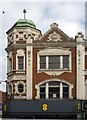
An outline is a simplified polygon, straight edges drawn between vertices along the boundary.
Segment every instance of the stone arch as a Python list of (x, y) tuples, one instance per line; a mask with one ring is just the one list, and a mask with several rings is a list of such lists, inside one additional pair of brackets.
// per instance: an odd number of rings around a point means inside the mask
[[(72, 96), (72, 92), (73, 84), (72, 84), (69, 82), (64, 80), (58, 79), (54, 78), (56, 79), (49, 79), (42, 81), (35, 86), (35, 87), (37, 91), (37, 96), (34, 98), (39, 99), (40, 97), (40, 87), (41, 85), (46, 83), (47, 84), (48, 83), (49, 85), (49, 82), (56, 81), (54, 82), (59, 82), (59, 83), (68, 85), (69, 87), (69, 98), (74, 98)], [(62, 85), (62, 87), (63, 87), (63, 86)], [(61, 94), (62, 94), (62, 93), (61, 92)]]

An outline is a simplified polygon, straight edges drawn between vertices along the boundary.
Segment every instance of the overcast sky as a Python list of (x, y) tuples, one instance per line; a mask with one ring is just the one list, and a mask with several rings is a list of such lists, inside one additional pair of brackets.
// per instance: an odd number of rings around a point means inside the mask
[[(82, 31), (84, 35), (85, 33), (85, 0), (78, 0), (74, 1), (70, 0), (71, 1), (67, 0), (51, 0), (53, 1), (47, 0), (42, 0), (42, 2), (41, 2), (38, 0), (32, 0), (32, 2), (28, 0), (18, 0), (18, 2), (15, 1), (17, 0), (1, 0), (0, 3), (0, 39), (1, 37), (0, 44), (0, 80), (6, 80), (6, 54), (5, 50), (7, 43), (6, 35), (6, 31), (11, 28), (14, 23), (17, 22), (18, 19), (23, 18), (23, 9), (26, 9), (27, 11), (27, 13), (26, 18), (31, 20), (35, 23), (36, 27), (42, 31), (42, 34), (48, 30), (51, 23), (55, 22), (59, 24), (59, 28), (67, 34), (68, 36), (73, 37), (78, 33), (76, 32)], [(2, 85), (2, 88), (1, 88), (1, 85), (0, 88), (1, 89), (5, 90), (4, 89), (4, 85)], [(6, 13), (2, 14), (2, 12), (3, 11)]]

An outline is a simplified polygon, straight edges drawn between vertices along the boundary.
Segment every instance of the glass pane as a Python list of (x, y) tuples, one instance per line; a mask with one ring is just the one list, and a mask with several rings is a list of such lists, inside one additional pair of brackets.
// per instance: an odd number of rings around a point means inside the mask
[(58, 87), (50, 87), (49, 90), (49, 98), (59, 98), (60, 96), (60, 88)]
[(46, 56), (40, 56), (40, 69), (46, 69)]
[(63, 92), (69, 92), (69, 88), (67, 87), (63, 87)]
[(60, 67), (60, 63), (49, 63), (49, 69), (59, 69)]
[(54, 63), (60, 61), (60, 56), (56, 56), (52, 55), (54, 56), (49, 56), (49, 62), (52, 63), (50, 62)]
[(40, 89), (40, 93), (44, 93), (43, 92), (45, 93), (45, 87), (41, 87)]
[(23, 92), (24, 87), (22, 86), (24, 85), (20, 84), (18, 86), (18, 92)]
[(46, 98), (46, 94), (41, 94), (40, 92), (40, 99), (45, 99)]
[(46, 69), (46, 63), (40, 63), (40, 69)]
[(49, 90), (49, 92), (54, 93), (59, 92), (59, 87), (50, 87)]
[(60, 83), (56, 81), (51, 81), (53, 82), (49, 82), (49, 85), (59, 85)]
[(65, 55), (64, 57), (63, 55), (63, 62), (69, 62), (69, 55)]
[(46, 63), (46, 56), (40, 56), (40, 63)]
[(63, 87), (63, 98), (69, 98), (69, 87)]
[(46, 97), (45, 88), (46, 87), (40, 87), (40, 98), (43, 99)]
[(60, 67), (60, 56), (49, 56), (49, 69), (59, 69)]
[(23, 69), (24, 65), (24, 57), (18, 57), (18, 69)]
[(69, 68), (69, 63), (68, 62), (64, 62), (63, 64), (63, 68)]
[(69, 55), (65, 55), (64, 57), (63, 55), (63, 68), (69, 68)]

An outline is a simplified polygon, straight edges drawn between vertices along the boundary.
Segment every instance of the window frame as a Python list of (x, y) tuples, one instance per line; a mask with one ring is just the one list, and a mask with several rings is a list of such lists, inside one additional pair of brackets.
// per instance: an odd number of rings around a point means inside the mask
[[(17, 86), (18, 91), (20, 94), (24, 92), (24, 84), (23, 83), (19, 83)], [(19, 90), (19, 85), (22, 85), (23, 86), (22, 90), (23, 89), (21, 93)]]
[[(71, 93), (69, 92), (73, 92), (69, 90), (72, 89), (69, 87), (71, 86), (66, 83), (59, 81), (49, 81), (45, 83), (45, 87), (44, 85), (43, 87), (41, 83), (38, 87), (39, 87), (39, 99), (66, 99), (70, 99), (71, 95), (70, 97)], [(40, 90), (40, 88), (45, 88), (45, 91), (44, 89), (45, 92), (44, 91), (45, 96), (44, 98), (41, 98), (40, 93), (41, 95)], [(63, 88), (66, 88), (64, 87), (68, 87), (68, 92), (63, 92)], [(54, 84), (55, 85), (50, 85), (50, 82), (58, 82), (58, 85)], [(58, 91), (56, 91), (54, 90), (53, 92), (49, 90), (52, 88), (53, 89), (57, 89), (58, 87)], [(67, 94), (68, 97), (63, 97)], [(55, 94), (54, 98), (53, 95), (53, 94)], [(47, 83), (48, 85), (49, 86), (46, 85)], [(46, 97), (47, 95), (48, 97), (49, 98)], [(62, 83), (62, 87), (61, 85)], [(62, 88), (62, 92), (61, 90)], [(61, 97), (62, 94), (62, 98)]]
[[(18, 70), (24, 70), (24, 56), (19, 56), (17, 57), (18, 61)], [(19, 58), (23, 58), (23, 60), (20, 64), (19, 62)], [(19, 67), (19, 65), (22, 65), (22, 68)]]
[[(71, 55), (69, 54), (65, 54), (67, 55), (41, 55), (37, 56), (39, 57), (38, 61), (39, 59), (39, 67), (36, 67), (40, 70), (71, 70)], [(60, 65), (58, 68), (49, 68), (50, 65), (48, 64), (51, 64), (49, 60), (49, 56), (50, 58), (51, 56), (55, 56), (58, 57), (56, 56), (60, 57), (60, 61), (56, 62), (57, 63)], [(40, 64), (40, 57), (41, 57), (44, 56), (46, 57), (46, 68), (45, 69), (41, 69)], [(68, 56), (68, 61), (66, 61), (64, 62), (63, 59), (64, 56)], [(68, 65), (67, 69), (66, 67), (65, 69), (64, 64), (65, 63), (69, 64)], [(52, 62), (52, 63), (56, 64), (53, 62)]]

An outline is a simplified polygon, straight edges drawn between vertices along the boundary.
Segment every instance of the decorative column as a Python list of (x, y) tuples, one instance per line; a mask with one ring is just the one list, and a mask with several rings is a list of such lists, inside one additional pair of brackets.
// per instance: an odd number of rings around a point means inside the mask
[(46, 83), (46, 99), (50, 98), (49, 97), (49, 85), (50, 84)]
[[(32, 46), (26, 46), (26, 78), (27, 88), (27, 92), (26, 99), (28, 100), (32, 99), (32, 90), (33, 90), (32, 86), (33, 88), (32, 83), (32, 69), (33, 65), (32, 64), (33, 60), (33, 56), (32, 53), (33, 55), (32, 51), (33, 52), (32, 48), (33, 50)], [(27, 39), (27, 43), (32, 43), (32, 41), (31, 36)]]
[(63, 86), (61, 82), (60, 85), (60, 99), (63, 99)]
[(84, 79), (85, 81), (84, 77), (84, 72), (83, 74), (84, 70), (83, 72), (84, 68), (85, 63), (84, 65), (85, 60), (84, 49), (84, 45), (82, 43), (84, 42), (83, 38), (83, 34), (80, 32), (79, 32), (76, 37), (76, 42), (80, 43), (78, 45), (77, 43), (76, 53), (77, 59), (76, 57), (77, 61), (77, 65), (76, 63), (77, 67), (76, 65), (77, 71), (77, 99), (85, 99), (85, 84)]

